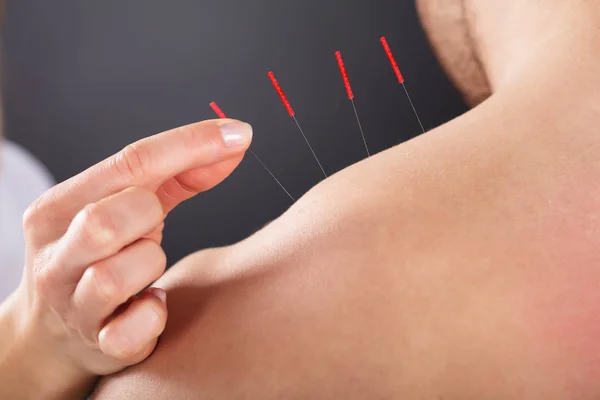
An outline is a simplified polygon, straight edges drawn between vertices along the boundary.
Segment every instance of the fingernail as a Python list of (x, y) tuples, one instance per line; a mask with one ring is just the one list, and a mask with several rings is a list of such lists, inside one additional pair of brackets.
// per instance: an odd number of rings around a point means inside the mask
[(220, 125), (220, 129), (223, 140), (227, 148), (247, 147), (251, 141), (253, 133), (251, 125), (242, 122), (236, 121), (229, 121)]
[(155, 295), (162, 303), (166, 304), (167, 295), (165, 291), (163, 289), (157, 288), (151, 288), (153, 295)]

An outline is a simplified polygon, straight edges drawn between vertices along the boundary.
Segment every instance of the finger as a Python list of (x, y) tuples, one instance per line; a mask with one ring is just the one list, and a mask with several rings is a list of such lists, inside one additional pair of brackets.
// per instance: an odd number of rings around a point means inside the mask
[(120, 152), (48, 191), (29, 209), (26, 226), (40, 230), (40, 225), (46, 223), (45, 228), (55, 231), (63, 232), (77, 212), (87, 205), (132, 186), (142, 186), (154, 191), (165, 181), (186, 171), (212, 165), (243, 154), (251, 143), (252, 131), (250, 125), (234, 120), (224, 119), (206, 121), (182, 127), (143, 139), (128, 146)]
[[(155, 230), (145, 237), (147, 238), (151, 240), (152, 240), (158, 244), (161, 244), (163, 237), (163, 233), (165, 225), (164, 220)], [(165, 212), (167, 211), (169, 210), (165, 210)]]
[(153, 288), (144, 292), (140, 297), (133, 301), (129, 307), (119, 315), (110, 321), (100, 332), (98, 340), (101, 351), (108, 356), (121, 360), (125, 363), (138, 362), (137, 358), (143, 355), (148, 348), (164, 330), (167, 318), (166, 295), (161, 289)]
[(142, 239), (112, 257), (95, 264), (86, 269), (73, 294), (72, 301), (72, 309), (78, 325), (85, 332), (96, 335), (104, 322), (118, 307), (137, 294), (160, 277), (164, 273), (166, 266), (166, 255), (160, 246), (152, 240)]
[(201, 192), (211, 189), (215, 186), (220, 183), (235, 170), (242, 160), (244, 155), (239, 155), (230, 159), (207, 167), (191, 170), (178, 175), (166, 181), (156, 192), (163, 206), (165, 212), (169, 212), (180, 203), (192, 197)]
[(87, 266), (116, 254), (124, 247), (134, 242), (155, 230), (162, 223), (164, 216), (164, 211), (157, 196), (151, 191), (138, 187), (133, 187), (85, 207), (74, 219), (63, 238), (57, 244), (55, 250), (56, 265), (68, 280), (78, 281)]

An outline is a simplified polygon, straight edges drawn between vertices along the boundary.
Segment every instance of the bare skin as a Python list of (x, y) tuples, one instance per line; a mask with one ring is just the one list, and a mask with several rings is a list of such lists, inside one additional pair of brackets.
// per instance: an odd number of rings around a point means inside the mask
[(598, 127), (600, 120), (600, 5), (591, 1), (543, 1), (515, 0), (500, 3), (480, 0), (471, 3), (477, 50), (493, 95), (474, 110), (437, 129), (344, 170), (318, 185), (280, 218), (245, 241), (229, 247), (200, 252), (185, 259), (156, 283), (170, 295), (168, 325), (154, 354), (143, 363), (102, 381), (94, 399), (281, 399), (392, 399), (596, 399), (600, 390), (600, 291), (600, 175)]
[(76, 176), (47, 191), (30, 206), (24, 216), (24, 230), (27, 247), (23, 278), (18, 288), (0, 307), (0, 399), (82, 399), (89, 393), (100, 375), (108, 375), (140, 362), (152, 353), (167, 320), (166, 293), (158, 288), (144, 289), (162, 275), (166, 266), (166, 257), (160, 245), (165, 216), (181, 202), (215, 186), (237, 167), (250, 143), (252, 135), (251, 126), (237, 121), (225, 119), (198, 123), (178, 128), (140, 140)]
[(422, 24), (437, 55), (440, 62), (455, 85), (461, 92), (469, 105), (474, 106), (479, 104), (491, 95), (491, 88), (477, 48), (472, 23), (473, 13), (465, 0), (450, 1), (446, 0), (417, 0), (418, 10)]

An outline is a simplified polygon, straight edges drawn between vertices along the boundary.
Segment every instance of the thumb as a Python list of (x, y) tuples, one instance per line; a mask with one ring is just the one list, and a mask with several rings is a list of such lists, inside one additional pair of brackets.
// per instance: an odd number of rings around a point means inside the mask
[(163, 206), (165, 213), (168, 213), (180, 203), (192, 197), (201, 192), (209, 190), (223, 181), (235, 170), (242, 160), (244, 155), (242, 154), (222, 162), (204, 167), (193, 169), (180, 174), (170, 179), (163, 183), (156, 193)]

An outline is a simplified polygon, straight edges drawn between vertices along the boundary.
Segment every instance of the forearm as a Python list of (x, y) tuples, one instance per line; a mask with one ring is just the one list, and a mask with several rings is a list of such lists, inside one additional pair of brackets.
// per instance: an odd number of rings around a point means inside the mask
[(53, 354), (53, 350), (43, 336), (33, 331), (23, 324), (19, 314), (19, 301), (16, 292), (0, 306), (0, 399), (26, 399), (55, 400), (71, 399), (75, 400), (84, 399), (94, 384), (95, 378), (80, 372), (59, 355)]

